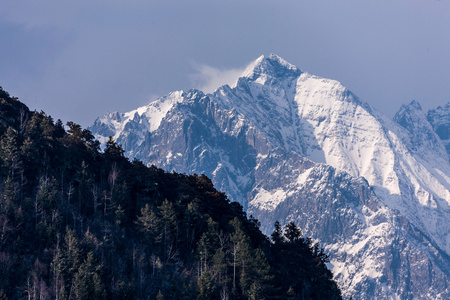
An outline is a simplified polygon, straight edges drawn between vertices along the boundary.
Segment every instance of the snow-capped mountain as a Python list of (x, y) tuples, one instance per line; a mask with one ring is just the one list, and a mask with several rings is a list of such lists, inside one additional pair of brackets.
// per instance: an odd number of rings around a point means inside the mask
[(402, 108), (391, 121), (360, 100), (337, 81), (318, 77), (304, 72), (274, 54), (259, 57), (248, 67), (233, 87), (225, 85), (209, 95), (197, 90), (175, 92), (128, 113), (110, 113), (98, 119), (89, 129), (103, 142), (111, 135), (123, 146), (128, 156), (166, 169), (184, 173), (203, 173), (210, 177), (217, 188), (227, 193), (230, 199), (240, 202), (248, 211), (260, 220), (264, 231), (270, 235), (275, 220), (285, 223), (293, 220), (300, 226), (305, 234), (320, 241), (332, 258), (330, 266), (346, 297), (388, 299), (445, 299), (450, 297), (450, 167), (448, 150), (449, 140), (449, 105), (432, 111), (425, 115), (416, 101)]

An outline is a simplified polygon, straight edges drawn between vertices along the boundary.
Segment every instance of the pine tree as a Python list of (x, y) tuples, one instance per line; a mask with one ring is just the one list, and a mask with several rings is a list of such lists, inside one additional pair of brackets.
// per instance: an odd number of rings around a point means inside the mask
[(108, 139), (108, 140), (106, 143), (105, 152), (104, 150), (105, 155), (111, 159), (115, 160), (117, 159), (124, 158), (124, 154), (125, 152), (121, 145), (118, 145), (111, 135)]
[(3, 188), (2, 201), (0, 201), (0, 213), (5, 214), (9, 216), (13, 214), (13, 210), (16, 209), (17, 195), (16, 189), (14, 183), (9, 176), (8, 176), (5, 181), (4, 187)]
[(176, 252), (175, 246), (175, 239), (178, 233), (177, 221), (176, 213), (172, 203), (165, 199), (162, 204), (162, 205), (158, 207), (160, 216), (160, 225), (161, 223), (160, 231), (160, 235), (158, 239), (162, 242), (163, 255), (165, 262), (168, 262), (173, 256)]
[(12, 180), (15, 180), (16, 171), (20, 166), (20, 153), (18, 137), (17, 131), (12, 128), (13, 127), (8, 127), (6, 133), (2, 138), (0, 142), (0, 157), (2, 160), (4, 165), (9, 172), (8, 173)]
[(157, 295), (156, 298), (158, 300), (164, 300), (165, 297), (164, 296), (161, 291), (162, 290), (159, 290)]
[(94, 265), (93, 253), (89, 252), (86, 259), (80, 266), (77, 273), (75, 274), (73, 286), (73, 292), (76, 300), (91, 299), (96, 300), (105, 299), (106, 294), (99, 272), (101, 267)]
[(140, 210), (140, 214), (137, 218), (136, 223), (139, 229), (144, 235), (147, 240), (149, 240), (153, 237), (155, 236), (158, 231), (159, 221), (158, 217), (156, 215), (150, 207), (149, 204), (145, 204), (145, 206)]
[(63, 247), (56, 254), (53, 262), (58, 268), (58, 272), (60, 272), (60, 276), (65, 280), (65, 287), (60, 290), (65, 289), (66, 292), (69, 293), (72, 283), (72, 279), (77, 271), (81, 263), (81, 252), (78, 240), (75, 235), (74, 231), (67, 227)]
[[(230, 238), (231, 245), (232, 247), (231, 252), (233, 256), (233, 287), (236, 287), (237, 282), (236, 277), (239, 273), (239, 282), (243, 295), (247, 295), (250, 287), (250, 278), (247, 276), (248, 270), (246, 270), (250, 262), (251, 258), (251, 250), (250, 242), (248, 237), (245, 233), (243, 229), (241, 221), (236, 217), (230, 222), (234, 231)], [(239, 269), (241, 270), (237, 273)]]
[(216, 249), (219, 247), (218, 243), (217, 232), (218, 228), (217, 223), (212, 220), (210, 217), (207, 222), (207, 230), (203, 234), (200, 239), (198, 243), (198, 250), (200, 257), (200, 261), (202, 266), (202, 270), (206, 268), (211, 256), (215, 253)]
[(302, 235), (302, 233), (300, 229), (296, 226), (294, 222), (291, 222), (286, 225), (285, 226), (285, 231), (284, 235), (289, 243), (294, 243), (297, 241), (299, 241)]
[(65, 269), (65, 265), (64, 256), (61, 250), (62, 249), (57, 249), (52, 262), (51, 264), (53, 276), (53, 282), (55, 294), (57, 300), (61, 300), (66, 299), (66, 295), (65, 291), (64, 280), (63, 276)]
[(271, 238), (272, 242), (276, 244), (280, 244), (283, 240), (283, 232), (280, 224), (279, 221), (276, 221), (274, 225), (275, 228), (272, 234), (271, 233)]
[(226, 272), (227, 270), (227, 264), (225, 254), (222, 248), (218, 248), (215, 253), (212, 260), (212, 269), (213, 277), (220, 286), (223, 286), (227, 284), (228, 280)]
[(276, 293), (276, 287), (272, 287), (273, 283), (274, 276), (272, 275), (271, 268), (264, 252), (260, 247), (253, 252), (252, 259), (252, 267), (251, 280), (255, 283), (261, 298), (263, 295)]
[(256, 282), (253, 282), (251, 285), (248, 297), (249, 300), (263, 300), (264, 298), (262, 292), (261, 286)]
[(198, 299), (203, 300), (207, 300), (216, 299), (215, 294), (215, 289), (214, 284), (212, 280), (211, 275), (208, 269), (206, 269), (202, 274), (198, 281), (198, 288), (199, 292)]

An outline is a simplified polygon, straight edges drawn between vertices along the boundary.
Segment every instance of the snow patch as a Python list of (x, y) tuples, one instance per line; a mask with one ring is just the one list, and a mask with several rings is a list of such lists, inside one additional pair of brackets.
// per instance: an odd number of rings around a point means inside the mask
[(259, 209), (267, 211), (272, 211), (281, 203), (286, 199), (286, 191), (283, 190), (285, 189), (278, 189), (274, 191), (268, 191), (263, 188), (259, 188), (257, 191), (257, 195), (255, 196), (251, 202), (251, 205), (258, 208)]

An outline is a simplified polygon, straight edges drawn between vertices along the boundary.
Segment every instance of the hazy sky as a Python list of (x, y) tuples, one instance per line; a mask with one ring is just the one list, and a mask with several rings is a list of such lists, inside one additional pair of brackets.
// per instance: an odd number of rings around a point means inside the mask
[(32, 109), (43, 110), (54, 117), (88, 126), (98, 117), (109, 111), (127, 111), (146, 104), (151, 100), (175, 90), (218, 87), (225, 82), (234, 79), (242, 68), (262, 54), (275, 53), (303, 70), (313, 74), (338, 80), (374, 108), (390, 116), (402, 105), (416, 98), (425, 110), (450, 102), (450, 0), (381, 0), (373, 1), (351, 0), (280, 0), (266, 1), (224, 0), (220, 1), (204, 0), (157, 0), (82, 0), (72, 1), (50, 0), (0, 0), (0, 86), (23, 101)]

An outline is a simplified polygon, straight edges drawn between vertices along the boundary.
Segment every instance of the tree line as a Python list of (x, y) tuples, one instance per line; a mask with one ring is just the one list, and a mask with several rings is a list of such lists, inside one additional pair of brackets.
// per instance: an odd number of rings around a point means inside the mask
[(329, 258), (318, 244), (302, 236), (301, 230), (292, 222), (282, 227), (277, 221), (271, 239), (260, 233), (258, 220), (247, 216), (240, 204), (228, 200), (225, 194), (216, 190), (205, 175), (169, 173), (154, 166), (147, 167), (141, 161), (125, 158), (123, 148), (110, 137), (103, 151), (90, 131), (73, 122), (63, 123), (42, 112), (31, 111), (22, 103), (0, 88), (0, 299), (279, 299), (341, 299), (340, 291), (326, 266)]

